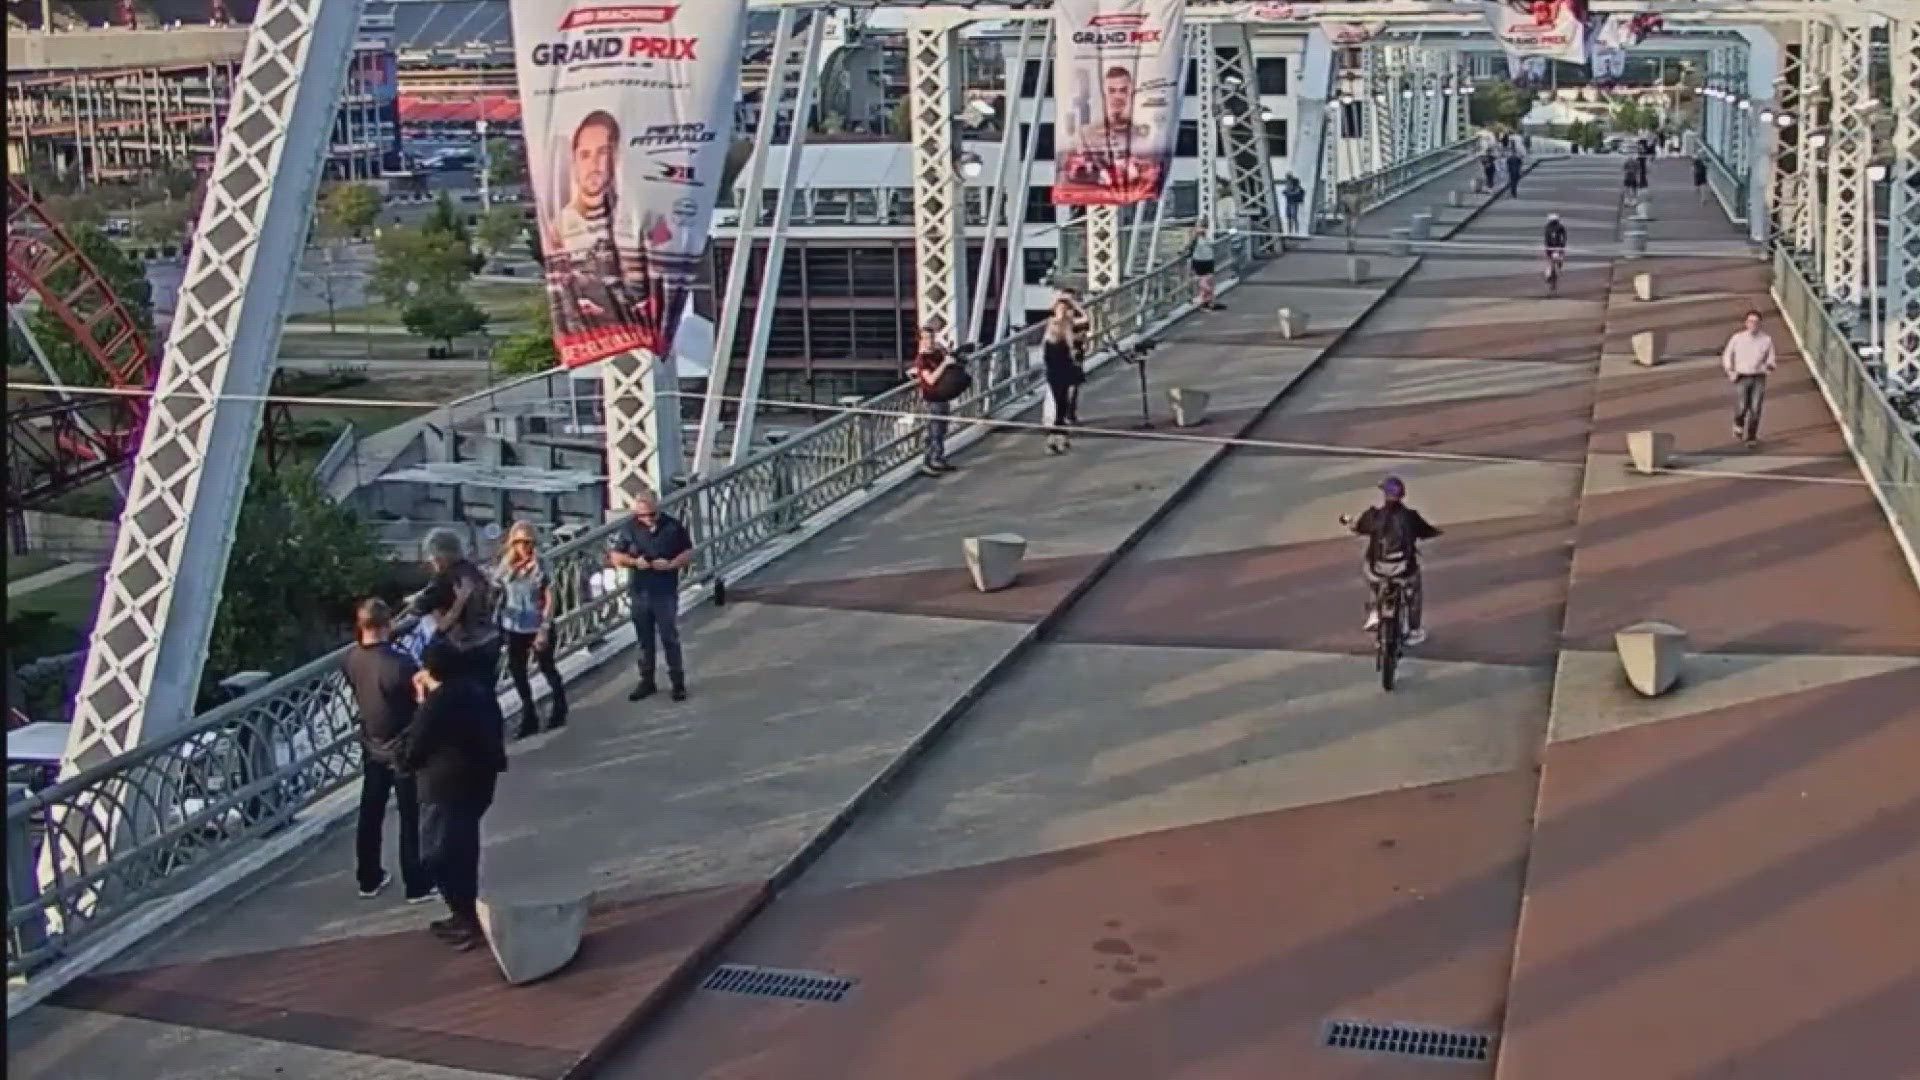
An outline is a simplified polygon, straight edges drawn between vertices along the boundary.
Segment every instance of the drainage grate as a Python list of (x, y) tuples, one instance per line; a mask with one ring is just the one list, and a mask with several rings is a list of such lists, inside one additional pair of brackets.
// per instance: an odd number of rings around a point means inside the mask
[(853, 979), (816, 972), (775, 969), (736, 964), (723, 964), (716, 967), (702, 983), (703, 989), (740, 994), (832, 1003), (841, 1001), (853, 985)]
[(1447, 1060), (1482, 1062), (1489, 1061), (1494, 1037), (1487, 1034), (1393, 1024), (1383, 1024), (1352, 1021), (1329, 1021), (1324, 1032), (1324, 1046)]

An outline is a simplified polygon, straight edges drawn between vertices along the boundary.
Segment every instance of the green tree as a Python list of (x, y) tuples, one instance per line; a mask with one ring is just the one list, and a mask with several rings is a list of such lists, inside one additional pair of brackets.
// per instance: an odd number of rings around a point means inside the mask
[(420, 227), (425, 233), (447, 237), (457, 242), (460, 248), (466, 252), (471, 272), (476, 274), (484, 265), (484, 258), (473, 251), (474, 243), (472, 234), (463, 215), (458, 211), (448, 193), (443, 189), (439, 194), (431, 211)]
[(1513, 130), (1532, 105), (1531, 96), (1506, 80), (1481, 84), (1475, 88), (1470, 100), (1470, 119), (1475, 125), (1484, 126), (1501, 125)]
[(527, 306), (526, 327), (506, 337), (496, 348), (494, 354), (495, 363), (503, 375), (518, 376), (538, 373), (557, 366), (559, 359), (553, 339), (552, 315), (549, 301), (543, 296)]
[(495, 137), (487, 141), (488, 171), (489, 180), (492, 184), (505, 185), (523, 183), (527, 177), (527, 164), (524, 140)]
[(485, 251), (496, 254), (503, 253), (513, 246), (514, 242), (520, 239), (526, 228), (525, 216), (519, 209), (509, 206), (497, 206), (486, 209), (478, 225), (478, 238)]
[(364, 237), (378, 220), (383, 204), (382, 195), (372, 185), (343, 183), (330, 186), (322, 197), (320, 220), (322, 236), (329, 239), (358, 238)]
[(390, 307), (402, 311), (416, 303), (448, 302), (458, 298), (460, 289), (473, 274), (471, 253), (465, 241), (448, 233), (430, 231), (425, 228), (394, 227), (384, 231), (376, 240), (376, 264), (367, 281), (367, 291)]
[(408, 331), (416, 335), (441, 341), (451, 350), (456, 339), (479, 332), (487, 327), (488, 316), (464, 296), (451, 296), (420, 300), (406, 306), (402, 312), (402, 323)]
[(192, 221), (189, 215), (193, 207), (184, 197), (148, 205), (139, 210), (134, 219), (134, 237), (142, 243), (149, 245), (186, 245)]
[(284, 671), (341, 643), (348, 633), (353, 605), (374, 590), (385, 569), (371, 531), (354, 513), (332, 501), (308, 472), (288, 469), (277, 475), (257, 466), (251, 475), (240, 512), (210, 646), (204, 686), (242, 670)]
[[(152, 342), (152, 288), (142, 265), (93, 225), (83, 224), (66, 228), (74, 244), (94, 266), (127, 309), (139, 330)], [(33, 313), (30, 322), (35, 337), (62, 380), (79, 385), (102, 385), (106, 377), (73, 331), (44, 304)], [(60, 296), (72, 295), (82, 279), (79, 268), (68, 263), (55, 270), (45, 283)], [(110, 321), (101, 320), (94, 329), (96, 345), (105, 345), (117, 330)], [(84, 305), (74, 313), (84, 322), (95, 314), (96, 308)]]

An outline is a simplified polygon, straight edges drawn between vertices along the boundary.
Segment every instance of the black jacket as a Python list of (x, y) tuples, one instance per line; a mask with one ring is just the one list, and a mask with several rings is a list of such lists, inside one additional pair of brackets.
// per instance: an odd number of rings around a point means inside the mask
[(1353, 532), (1367, 538), (1365, 558), (1369, 564), (1404, 560), (1410, 570), (1418, 570), (1418, 542), (1437, 538), (1442, 533), (1423, 518), (1419, 513), (1403, 503), (1395, 502), (1382, 506), (1368, 507), (1352, 525)]
[(1563, 223), (1554, 220), (1546, 225), (1544, 233), (1544, 240), (1546, 248), (1565, 248), (1567, 244), (1567, 231)]
[(416, 669), (413, 659), (390, 642), (374, 645), (357, 644), (351, 647), (343, 663), (343, 672), (356, 700), (363, 745), (375, 760), (392, 765), (395, 741), (404, 734), (414, 717), (416, 705), (412, 679)]
[(408, 769), (416, 774), (420, 800), (431, 802), (491, 802), (498, 774), (507, 770), (503, 717), (493, 690), (473, 680), (453, 679), (444, 682), (420, 704), (406, 738), (404, 759)]

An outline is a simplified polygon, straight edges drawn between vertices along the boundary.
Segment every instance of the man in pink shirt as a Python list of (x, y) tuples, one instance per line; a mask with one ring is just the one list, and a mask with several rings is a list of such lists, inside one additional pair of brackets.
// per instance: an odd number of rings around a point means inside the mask
[(1736, 388), (1736, 409), (1733, 428), (1735, 437), (1743, 440), (1748, 448), (1755, 447), (1765, 393), (1766, 377), (1778, 365), (1773, 340), (1760, 327), (1762, 316), (1758, 311), (1749, 310), (1745, 315), (1743, 328), (1730, 337), (1723, 351), (1722, 368)]

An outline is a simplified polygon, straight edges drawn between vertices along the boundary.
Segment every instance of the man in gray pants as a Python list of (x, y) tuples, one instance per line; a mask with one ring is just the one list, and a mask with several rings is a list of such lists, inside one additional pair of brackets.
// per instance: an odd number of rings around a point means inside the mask
[(1723, 350), (1722, 367), (1736, 388), (1736, 408), (1733, 425), (1735, 438), (1743, 440), (1748, 448), (1756, 447), (1767, 375), (1778, 366), (1773, 339), (1760, 328), (1762, 317), (1758, 311), (1750, 310), (1745, 315), (1743, 328), (1731, 336)]

